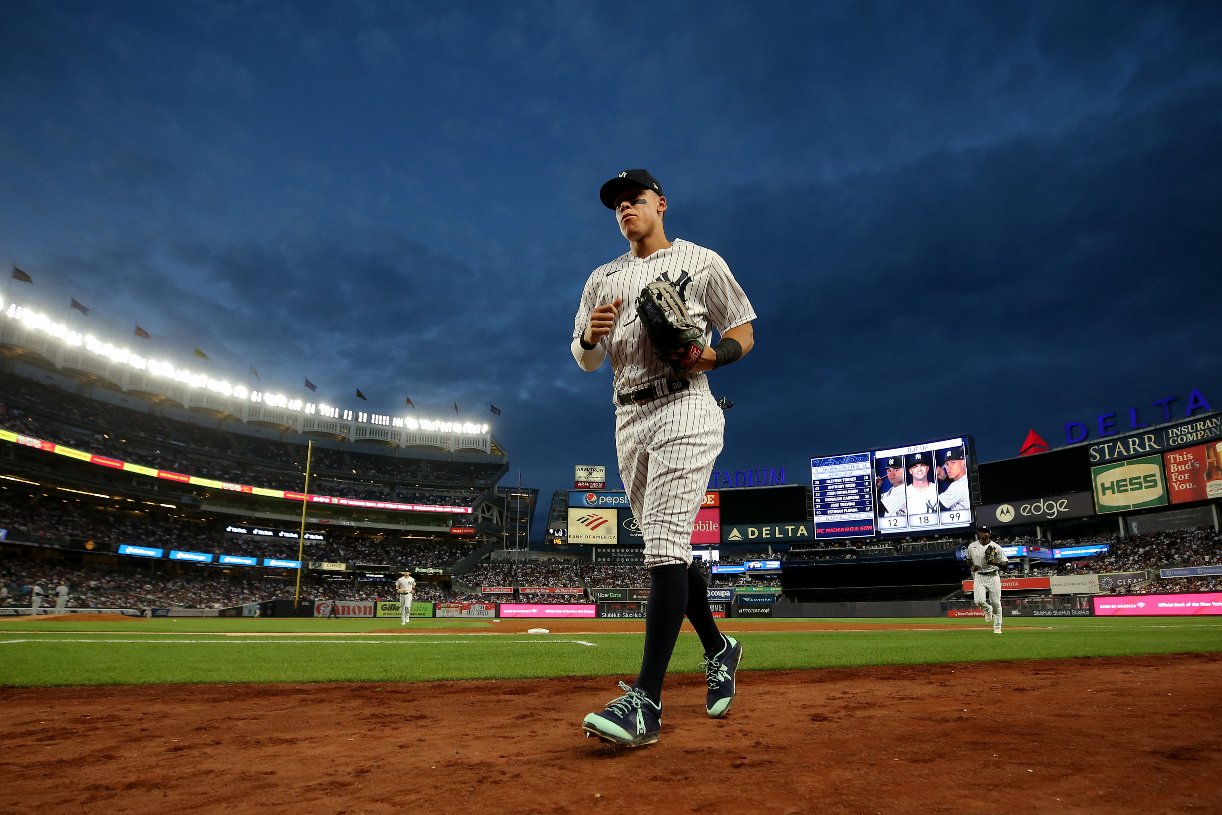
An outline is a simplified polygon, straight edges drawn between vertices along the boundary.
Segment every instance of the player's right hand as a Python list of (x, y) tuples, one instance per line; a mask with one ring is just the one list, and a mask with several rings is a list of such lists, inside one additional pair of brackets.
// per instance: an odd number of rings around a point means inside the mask
[(587, 334), (587, 344), (592, 345), (597, 343), (611, 332), (618, 315), (619, 308), (622, 304), (622, 298), (617, 297), (614, 301), (597, 307), (591, 312)]

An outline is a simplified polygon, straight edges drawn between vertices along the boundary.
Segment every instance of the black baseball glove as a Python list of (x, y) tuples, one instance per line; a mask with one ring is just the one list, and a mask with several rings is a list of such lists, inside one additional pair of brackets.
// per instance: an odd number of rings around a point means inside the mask
[(636, 312), (641, 321), (658, 357), (680, 372), (690, 371), (697, 363), (705, 347), (704, 330), (692, 320), (682, 299), (672, 284), (664, 280), (658, 280), (644, 287), (636, 300)]

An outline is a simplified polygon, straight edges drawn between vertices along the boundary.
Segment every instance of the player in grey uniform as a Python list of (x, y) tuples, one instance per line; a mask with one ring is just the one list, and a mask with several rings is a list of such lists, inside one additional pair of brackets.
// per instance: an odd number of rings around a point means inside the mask
[(401, 607), (401, 625), (406, 625), (410, 623), (411, 608), (416, 582), (409, 570), (405, 570), (400, 577), (396, 580), (395, 585)]
[(63, 582), (57, 585), (55, 592), (56, 600), (54, 612), (61, 615), (66, 610), (69, 592), (68, 588)]
[(977, 527), (977, 540), (967, 546), (966, 555), (971, 569), (973, 580), (973, 602), (984, 611), (986, 622), (992, 622), (994, 634), (1002, 634), (1001, 577), (1001, 567), (1008, 561), (999, 544), (991, 541), (991, 531), (986, 527)]
[[(722, 258), (713, 251), (680, 239), (667, 239), (663, 221), (668, 204), (660, 184), (646, 169), (627, 170), (601, 187), (600, 200), (614, 212), (622, 235), (629, 241), (630, 251), (593, 271), (586, 281), (574, 322), (571, 351), (582, 370), (595, 371), (609, 357), (612, 370), (618, 466), (633, 511), (642, 528), (650, 585), (642, 666), (634, 684), (619, 683), (625, 694), (583, 720), (584, 731), (619, 746), (637, 746), (656, 742), (660, 730), (662, 683), (685, 615), (692, 624), (704, 648), (707, 685), (706, 714), (717, 719), (726, 714), (733, 699), (741, 644), (720, 632), (708, 607), (706, 579), (692, 558), (691, 529), (723, 442), (724, 413), (711, 393), (705, 373), (743, 357), (752, 350), (754, 309)], [(676, 369), (655, 355), (632, 305), (643, 287), (662, 278), (673, 283), (693, 320), (705, 328), (705, 348), (690, 370)], [(721, 337), (715, 346), (710, 344), (713, 330)]]

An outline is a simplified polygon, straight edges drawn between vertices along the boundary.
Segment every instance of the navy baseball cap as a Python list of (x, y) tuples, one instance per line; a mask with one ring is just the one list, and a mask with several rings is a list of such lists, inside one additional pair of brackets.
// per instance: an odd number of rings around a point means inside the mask
[(953, 448), (943, 452), (942, 459), (943, 463), (952, 460), (964, 460), (964, 452), (962, 448)]
[(912, 460), (908, 463), (908, 467), (910, 468), (919, 464), (930, 466), (930, 458), (926, 453), (920, 452), (922, 453), (917, 453), (912, 456)]
[(903, 462), (901, 457), (888, 457), (885, 464), (887, 469), (903, 469)]
[(632, 189), (650, 189), (660, 196), (664, 195), (661, 185), (647, 169), (630, 169), (622, 172), (602, 185), (599, 195), (602, 202), (609, 209), (615, 209), (614, 199), (624, 191)]

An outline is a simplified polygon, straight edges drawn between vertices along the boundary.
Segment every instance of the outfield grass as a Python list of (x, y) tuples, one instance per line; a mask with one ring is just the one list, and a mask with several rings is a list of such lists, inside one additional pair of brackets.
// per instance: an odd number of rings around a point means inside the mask
[[(131, 685), (158, 683), (216, 683), (429, 681), (451, 679), (504, 679), (563, 676), (633, 676), (639, 668), (642, 634), (570, 634), (481, 636), (498, 630), (495, 622), (479, 620), (428, 620), (429, 629), (444, 628), (444, 633), (373, 633), (392, 625), (385, 620), (158, 618), (123, 621), (0, 621), (0, 686)], [(1222, 619), (1216, 618), (1010, 618), (1003, 636), (994, 636), (979, 620), (913, 619), (830, 620), (847, 626), (847, 630), (811, 632), (750, 631), (756, 620), (731, 620), (745, 646), (744, 670), (801, 669), (1208, 652), (1222, 652)], [(700, 648), (694, 635), (682, 634), (670, 669), (674, 672), (699, 672)], [(881, 622), (912, 626), (914, 631), (856, 628)]]

